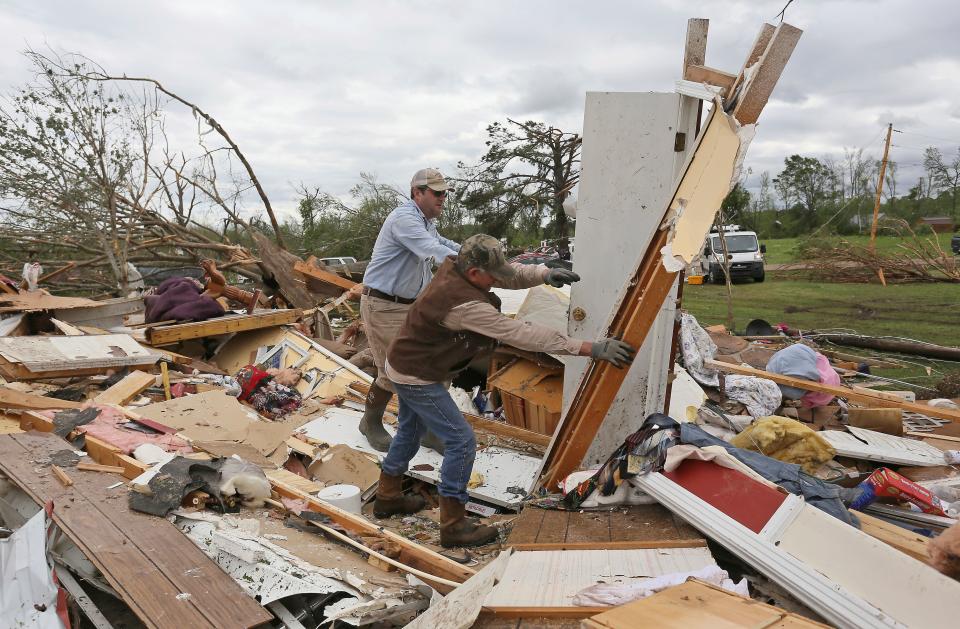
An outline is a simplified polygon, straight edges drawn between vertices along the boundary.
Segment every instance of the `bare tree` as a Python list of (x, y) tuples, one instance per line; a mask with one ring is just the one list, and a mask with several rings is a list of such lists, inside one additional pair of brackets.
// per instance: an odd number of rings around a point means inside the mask
[(946, 160), (939, 149), (935, 147), (928, 147), (925, 152), (923, 164), (932, 185), (939, 191), (949, 191), (951, 195), (951, 208), (953, 217), (957, 217), (957, 198), (960, 187), (960, 147), (952, 161)]

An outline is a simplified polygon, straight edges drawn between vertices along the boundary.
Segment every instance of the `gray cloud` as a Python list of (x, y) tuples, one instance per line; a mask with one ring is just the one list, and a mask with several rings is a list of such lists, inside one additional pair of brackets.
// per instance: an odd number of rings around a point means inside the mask
[[(706, 3), (671, 0), (639, 3), (620, 0), (589, 4), (570, 0), (474, 3), (421, 0), (346, 3), (279, 0), (274, 2), (178, 0), (151, 4), (118, 1), (9, 0), (0, 4), (0, 86), (9, 91), (29, 78), (25, 62), (17, 53), (27, 45), (84, 53), (115, 73), (151, 76), (212, 112), (244, 149), (278, 208), (295, 209), (294, 186), (303, 182), (345, 197), (362, 169), (402, 188), (413, 171), (427, 164), (450, 170), (460, 160), (474, 161), (483, 151), (485, 125), (508, 117), (537, 118), (570, 131), (580, 131), (586, 91), (671, 91), (680, 71), (687, 17), (711, 17), (706, 64), (736, 73), (761, 23), (773, 19), (784, 1)], [(776, 174), (788, 154), (841, 155), (845, 146), (879, 155), (883, 127), (889, 120), (902, 130), (890, 155), (901, 163), (899, 175), (904, 182), (916, 179), (923, 148), (932, 143), (951, 153), (960, 143), (960, 48), (956, 43), (960, 15), (948, 0), (928, 0), (921, 9), (901, 1), (796, 0), (787, 11), (787, 20), (806, 31), (764, 115), (747, 159), (757, 178), (764, 169)], [(169, 123), (186, 134), (196, 127), (186, 110), (171, 105)]]

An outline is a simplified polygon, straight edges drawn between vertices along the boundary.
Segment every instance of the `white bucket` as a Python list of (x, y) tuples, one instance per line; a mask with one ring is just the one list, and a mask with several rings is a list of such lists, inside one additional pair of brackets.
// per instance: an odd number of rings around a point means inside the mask
[(338, 484), (327, 487), (316, 493), (316, 497), (321, 500), (346, 511), (356, 514), (361, 514), (361, 492), (358, 486), (343, 484)]

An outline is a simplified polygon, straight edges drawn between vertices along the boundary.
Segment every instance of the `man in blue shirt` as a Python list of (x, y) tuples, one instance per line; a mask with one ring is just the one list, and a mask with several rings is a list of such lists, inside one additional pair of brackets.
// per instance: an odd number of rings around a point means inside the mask
[[(367, 395), (364, 414), (359, 428), (374, 448), (384, 452), (388, 451), (392, 438), (382, 425), (383, 414), (395, 388), (386, 376), (384, 367), (387, 351), (404, 320), (411, 304), (426, 287), (433, 275), (433, 267), (460, 251), (460, 244), (438, 235), (435, 223), (440, 214), (449, 187), (439, 170), (427, 168), (417, 172), (411, 182), (411, 198), (392, 211), (381, 228), (363, 281), (364, 286), (361, 301), (361, 317), (379, 375)], [(422, 443), (442, 453), (442, 444), (429, 433)]]

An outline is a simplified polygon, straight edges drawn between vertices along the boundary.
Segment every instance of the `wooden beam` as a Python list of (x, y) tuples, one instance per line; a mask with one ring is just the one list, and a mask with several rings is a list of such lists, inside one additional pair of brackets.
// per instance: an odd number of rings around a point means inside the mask
[(684, 79), (692, 80), (687, 75), (687, 70), (692, 66), (701, 66), (705, 64), (705, 60), (709, 20), (702, 18), (688, 18), (682, 73)]
[(82, 403), (74, 401), (60, 399), (26, 393), (6, 387), (0, 387), (0, 408), (15, 409), (40, 410), (61, 409), (77, 409), (82, 407)]
[(743, 84), (743, 88), (733, 112), (734, 117), (743, 125), (756, 123), (762, 110), (768, 101), (803, 31), (786, 23), (781, 23), (775, 30), (764, 53)]
[(136, 398), (147, 388), (154, 385), (156, 381), (156, 376), (150, 373), (139, 371), (132, 371), (122, 379), (93, 398), (94, 402), (98, 404), (113, 404), (122, 406), (127, 404)]
[(688, 66), (684, 79), (700, 83), (705, 83), (723, 88), (725, 91), (731, 89), (737, 79), (736, 75), (700, 65)]
[(248, 315), (233, 315), (197, 322), (150, 328), (146, 328), (146, 341), (152, 345), (169, 345), (180, 341), (290, 324), (295, 322), (301, 317), (301, 312), (298, 308), (266, 311)]
[(304, 261), (299, 261), (294, 264), (294, 270), (308, 277), (334, 286), (347, 292), (356, 285), (356, 282), (342, 277), (333, 273), (323, 270)]
[(775, 31), (775, 27), (770, 24), (764, 23), (750, 51), (743, 64), (734, 84), (726, 94), (724, 98), (732, 99), (737, 89), (742, 83), (748, 68), (756, 63), (760, 60), (768, 45)]
[(928, 538), (886, 521), (858, 511), (856, 515), (861, 524), (861, 531), (924, 563), (929, 563), (930, 559), (927, 550)]
[(566, 618), (573, 619), (579, 619), (588, 618), (611, 609), (609, 606), (601, 607), (538, 607), (534, 606), (514, 607), (492, 607), (484, 606), (481, 611), (481, 615), (492, 615), (499, 618), (560, 619)]
[(707, 546), (706, 540), (702, 538), (691, 539), (638, 540), (634, 541), (599, 541), (542, 543), (533, 542), (529, 543), (511, 543), (507, 542), (506, 546), (512, 547), (516, 551), (547, 551), (570, 550), (624, 550), (647, 549), (676, 548), (694, 548)]
[(960, 421), (960, 411), (911, 402), (892, 394), (864, 389), (851, 389), (843, 386), (831, 385), (801, 379), (743, 366), (712, 360), (706, 360), (703, 365), (724, 372), (763, 378), (781, 384), (809, 391), (828, 393), (851, 401), (884, 408), (897, 408), (933, 417), (955, 421)]
[[(281, 481), (270, 479), (273, 490), (281, 496), (306, 501), (311, 510), (324, 514), (337, 524), (348, 530), (363, 536), (380, 538), (401, 548), (403, 562), (419, 570), (444, 579), (462, 583), (477, 573), (470, 568), (464, 566), (402, 536), (380, 527), (363, 517), (343, 510), (324, 502)], [(445, 594), (453, 589), (439, 585), (435, 589)]]
[(123, 474), (124, 468), (120, 466), (105, 465), (97, 463), (91, 463), (82, 461), (77, 464), (76, 469), (83, 471), (89, 471), (109, 473)]

